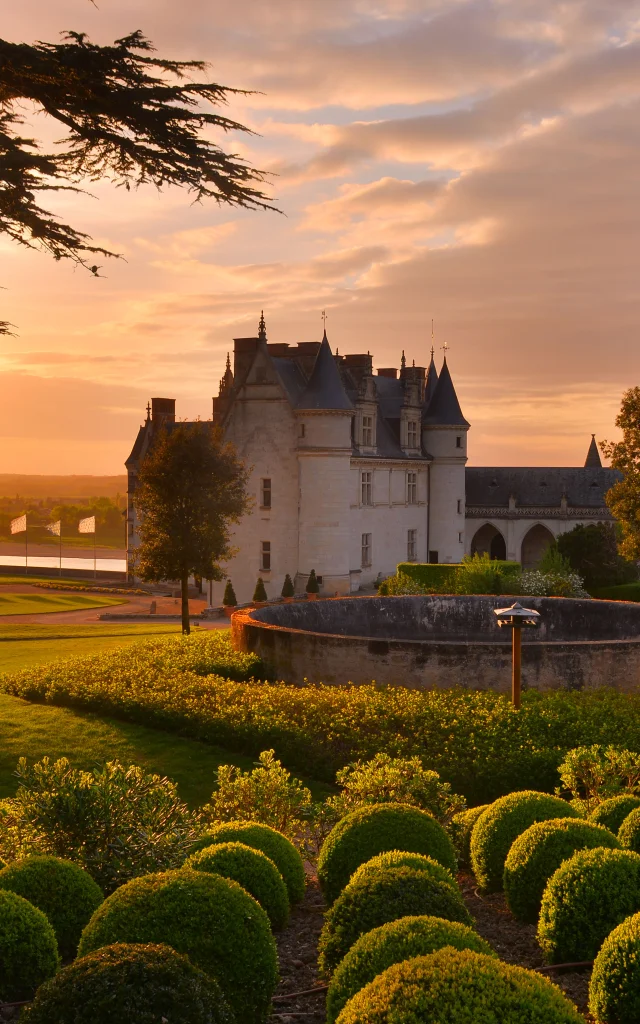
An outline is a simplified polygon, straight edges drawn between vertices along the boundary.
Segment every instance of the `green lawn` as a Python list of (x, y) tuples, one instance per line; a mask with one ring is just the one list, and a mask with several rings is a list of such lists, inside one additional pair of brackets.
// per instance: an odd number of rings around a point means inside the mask
[(0, 615), (36, 614), (80, 610), (116, 605), (126, 603), (126, 598), (105, 595), (101, 596), (82, 593), (74, 593), (70, 594), (58, 592), (37, 594), (31, 593), (10, 593), (0, 593)]
[(26, 668), (58, 660), (76, 657), (86, 657), (101, 651), (108, 651), (163, 634), (180, 634), (179, 626), (171, 624), (130, 624), (78, 625), (0, 624), (0, 673), (10, 673)]
[(88, 714), (46, 705), (36, 705), (0, 693), (0, 798), (14, 795), (17, 784), (13, 774), (20, 755), (33, 762), (47, 755), (53, 758), (68, 757), (74, 766), (86, 768), (117, 758), (126, 765), (135, 764), (162, 775), (167, 775), (178, 783), (181, 796), (193, 807), (203, 804), (210, 798), (215, 782), (215, 771), (220, 763), (233, 763), (245, 769), (253, 767), (254, 758), (234, 754), (208, 745), (141, 726), (104, 719)]

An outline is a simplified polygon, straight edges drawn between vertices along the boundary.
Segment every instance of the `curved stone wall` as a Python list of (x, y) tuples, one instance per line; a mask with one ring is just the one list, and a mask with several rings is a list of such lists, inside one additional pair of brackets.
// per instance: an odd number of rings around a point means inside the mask
[[(309, 682), (397, 685), (426, 689), (455, 687), (510, 691), (511, 630), (498, 627), (492, 610), (512, 604), (513, 597), (435, 595), (412, 597), (369, 597), (295, 602), (235, 613), (232, 619), (233, 641), (239, 649), (257, 653), (275, 678), (299, 685)], [(607, 685), (628, 691), (640, 688), (640, 604), (555, 598), (525, 598), (522, 603), (541, 612), (540, 628), (523, 631), (523, 687), (542, 689), (592, 689)]]

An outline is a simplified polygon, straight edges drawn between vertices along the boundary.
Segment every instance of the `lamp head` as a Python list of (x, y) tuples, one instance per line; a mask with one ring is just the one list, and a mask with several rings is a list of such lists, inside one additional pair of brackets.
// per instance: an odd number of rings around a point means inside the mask
[(539, 625), (540, 613), (533, 609), (527, 609), (522, 607), (519, 602), (515, 602), (510, 608), (494, 609), (494, 613), (498, 621), (498, 626), (509, 626), (517, 628), (528, 627), (536, 627)]

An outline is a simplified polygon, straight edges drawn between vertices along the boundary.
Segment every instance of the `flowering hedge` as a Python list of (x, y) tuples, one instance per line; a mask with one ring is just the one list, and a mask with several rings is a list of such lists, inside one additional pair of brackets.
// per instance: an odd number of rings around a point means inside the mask
[(524, 694), (522, 711), (515, 713), (507, 697), (488, 691), (421, 691), (398, 688), (319, 686), (297, 687), (278, 683), (237, 681), (260, 670), (256, 658), (231, 651), (228, 635), (217, 632), (184, 639), (164, 638), (106, 655), (43, 666), (0, 678), (0, 689), (30, 701), (81, 708), (167, 730), (252, 755), (271, 747), (286, 764), (317, 778), (333, 781), (337, 770), (357, 758), (367, 760), (379, 752), (405, 757), (417, 755), (472, 804), (490, 801), (535, 779), (537, 788), (552, 792), (558, 783), (557, 768), (568, 749), (585, 744), (612, 743), (640, 751), (640, 696), (607, 690), (589, 693), (559, 691), (543, 694), (531, 691)]

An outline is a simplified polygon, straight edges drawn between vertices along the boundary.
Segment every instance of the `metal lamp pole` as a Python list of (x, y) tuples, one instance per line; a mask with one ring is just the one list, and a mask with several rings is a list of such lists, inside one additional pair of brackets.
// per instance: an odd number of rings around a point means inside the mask
[(517, 601), (512, 607), (501, 609), (493, 609), (500, 627), (507, 626), (511, 627), (512, 633), (512, 703), (515, 709), (520, 709), (521, 705), (521, 632), (524, 627), (537, 627), (539, 623), (540, 613), (532, 609), (525, 609)]

